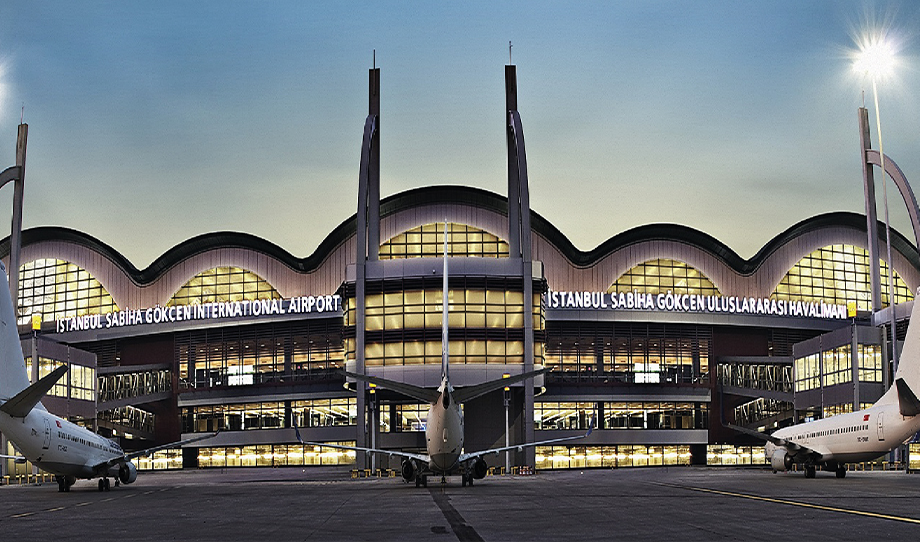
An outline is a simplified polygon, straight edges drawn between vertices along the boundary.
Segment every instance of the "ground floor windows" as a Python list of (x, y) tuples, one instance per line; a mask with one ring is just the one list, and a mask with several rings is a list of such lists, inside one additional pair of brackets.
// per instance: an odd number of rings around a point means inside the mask
[[(276, 444), (235, 447), (216, 447), (199, 449), (198, 460), (198, 467), (246, 467), (313, 466), (354, 465), (356, 453), (353, 451), (307, 445), (282, 445)], [(329, 442), (336, 445), (355, 446), (355, 441)]]
[(707, 465), (719, 466), (722, 465), (764, 465), (768, 462), (765, 457), (764, 447), (758, 446), (708, 445), (707, 450)]
[(139, 471), (160, 470), (168, 470), (181, 469), (183, 466), (182, 450), (178, 448), (156, 451), (148, 456), (143, 456), (134, 460), (136, 466)]
[(681, 465), (690, 465), (691, 454), (689, 445), (650, 446), (642, 445), (612, 445), (608, 446), (536, 446), (536, 469), (570, 469), (600, 467), (612, 468), (648, 466)]

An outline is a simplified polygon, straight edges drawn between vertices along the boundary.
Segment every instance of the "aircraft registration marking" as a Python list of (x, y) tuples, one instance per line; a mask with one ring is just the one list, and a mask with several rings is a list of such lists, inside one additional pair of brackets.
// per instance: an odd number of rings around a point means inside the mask
[(911, 523), (916, 524), (920, 524), (920, 519), (849, 509), (774, 498), (705, 488), (655, 482), (650, 482), (656, 485), (678, 488), (702, 492), (774, 503), (834, 512), (850, 514), (881, 519)]

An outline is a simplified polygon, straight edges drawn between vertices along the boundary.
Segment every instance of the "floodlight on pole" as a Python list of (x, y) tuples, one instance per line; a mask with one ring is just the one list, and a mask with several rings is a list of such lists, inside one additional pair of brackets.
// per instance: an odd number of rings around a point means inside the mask
[(891, 237), (887, 193), (887, 174), (885, 168), (885, 158), (882, 135), (877, 85), (878, 80), (886, 78), (893, 73), (896, 59), (893, 47), (890, 42), (880, 35), (866, 37), (861, 44), (859, 53), (855, 57), (853, 67), (858, 74), (868, 76), (872, 83), (873, 95), (879, 143), (880, 166), (882, 178), (886, 238), (889, 297), (893, 371), (897, 371), (898, 359), (896, 329), (893, 265), (891, 253)]

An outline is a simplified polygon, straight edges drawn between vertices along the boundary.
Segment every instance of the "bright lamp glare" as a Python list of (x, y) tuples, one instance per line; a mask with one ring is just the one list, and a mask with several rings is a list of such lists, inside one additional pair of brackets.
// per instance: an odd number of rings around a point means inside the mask
[(864, 40), (859, 51), (855, 56), (853, 67), (856, 72), (860, 74), (864, 74), (876, 79), (886, 78), (892, 74), (895, 63), (895, 52), (891, 44), (883, 39), (875, 38)]

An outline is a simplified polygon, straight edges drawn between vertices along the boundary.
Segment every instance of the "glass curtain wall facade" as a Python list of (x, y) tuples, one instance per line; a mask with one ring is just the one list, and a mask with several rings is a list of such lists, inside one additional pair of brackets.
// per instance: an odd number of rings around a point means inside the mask
[[(817, 353), (794, 359), (795, 385), (795, 391), (800, 392), (852, 382), (851, 345), (845, 345)], [(882, 359), (881, 346), (858, 344), (858, 370), (860, 382), (875, 383), (882, 383)]]
[(175, 358), (178, 364), (180, 389), (249, 385), (263, 383), (336, 378), (338, 370), (343, 367), (344, 355), (341, 344), (341, 328), (337, 322), (327, 320), (319, 321), (302, 320), (294, 322), (223, 328), (177, 333), (175, 337)]
[[(542, 338), (545, 331), (545, 317), (541, 301), (542, 291), (534, 290), (532, 315), (525, 315), (523, 280), (512, 277), (450, 277), (448, 292), (449, 356), (453, 364), (524, 364), (524, 318), (532, 318), (535, 334), (534, 363), (542, 366), (544, 355)], [(443, 286), (440, 277), (373, 282), (367, 284), (365, 303), (365, 367), (441, 364), (441, 342)], [(397, 235), (380, 246), (380, 259), (398, 259), (422, 257), (438, 258), (443, 256), (444, 224), (427, 224)], [(451, 257), (472, 257), (495, 258), (508, 257), (508, 244), (493, 235), (467, 225), (447, 223), (448, 249)], [(356, 300), (352, 285), (344, 294), (346, 360), (355, 360)]]
[(345, 426), (354, 426), (356, 422), (356, 398), (342, 398), (278, 401), (254, 403), (209, 405), (182, 408), (183, 433), (205, 433), (217, 431), (239, 431), (291, 427), (291, 422), (302, 428)]
[(250, 271), (236, 267), (218, 267), (200, 273), (191, 279), (177, 291), (166, 306), (201, 304), (215, 302), (224, 302), (249, 301), (268, 299), (281, 299), (280, 294), (269, 284), (256, 274)]
[(588, 430), (593, 413), (603, 413), (598, 421), (598, 429), (707, 429), (709, 420), (708, 403), (696, 402), (649, 401), (575, 402), (554, 402), (545, 401), (535, 403), (534, 419), (536, 430)]
[(546, 365), (553, 369), (552, 378), (564, 381), (599, 381), (644, 384), (674, 383), (681, 384), (708, 384), (712, 334), (711, 328), (696, 326), (637, 324), (599, 324), (594, 326), (561, 324), (552, 327), (547, 334)]
[[(771, 298), (778, 300), (817, 302), (824, 302), (830, 304), (845, 305), (849, 302), (856, 302), (858, 310), (871, 310), (870, 264), (867, 250), (851, 245), (830, 245), (813, 252), (799, 261), (784, 277), (780, 282)], [(902, 303), (913, 299), (913, 294), (896, 271), (894, 275), (896, 303)], [(882, 306), (889, 307), (888, 266), (885, 261), (879, 260), (880, 267)]]
[(19, 270), (19, 325), (30, 325), (32, 314), (40, 314), (45, 321), (111, 312), (119, 310), (108, 291), (87, 271), (67, 261), (56, 259), (38, 259), (21, 266)]
[(670, 259), (656, 259), (647, 261), (632, 268), (616, 280), (608, 289), (607, 293), (627, 293), (635, 291), (654, 294), (672, 292), (676, 294), (699, 295), (718, 295), (719, 291), (708, 278), (696, 269), (681, 261)]

